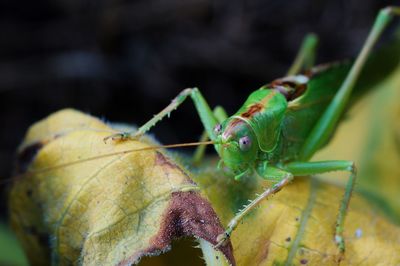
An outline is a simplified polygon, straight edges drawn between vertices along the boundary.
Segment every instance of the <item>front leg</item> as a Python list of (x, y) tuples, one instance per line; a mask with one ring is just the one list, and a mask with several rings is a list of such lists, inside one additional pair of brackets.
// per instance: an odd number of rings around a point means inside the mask
[(287, 164), (283, 168), (288, 171), (292, 173), (296, 176), (306, 176), (310, 175), (321, 174), (334, 171), (349, 171), (350, 175), (346, 185), (345, 192), (342, 198), (340, 206), (336, 224), (335, 241), (337, 244), (341, 253), (343, 254), (345, 250), (345, 244), (343, 236), (344, 225), (344, 221), (348, 210), (348, 207), (352, 192), (354, 189), (356, 178), (356, 169), (353, 162), (349, 161), (320, 161), (318, 162), (295, 162)]
[(158, 122), (162, 120), (165, 116), (169, 116), (172, 111), (178, 108), (180, 104), (186, 100), (188, 96), (192, 99), (205, 129), (208, 135), (211, 140), (215, 140), (214, 128), (217, 123), (217, 119), (214, 115), (212, 111), (206, 101), (197, 88), (189, 88), (182, 91), (178, 96), (173, 99), (171, 103), (160, 112), (147, 122), (143, 125), (136, 131), (132, 132), (125, 132), (114, 134), (105, 138), (104, 141), (111, 139), (116, 140), (135, 139), (139, 138), (148, 131)]

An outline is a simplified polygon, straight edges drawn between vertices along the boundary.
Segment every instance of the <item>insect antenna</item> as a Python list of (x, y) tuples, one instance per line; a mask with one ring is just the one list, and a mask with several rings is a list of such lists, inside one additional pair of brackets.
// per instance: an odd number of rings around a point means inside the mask
[(18, 174), (10, 178), (0, 180), (0, 185), (3, 185), (12, 181), (14, 181), (26, 176), (29, 176), (50, 171), (67, 167), (86, 162), (118, 155), (122, 155), (127, 154), (134, 152), (161, 149), (174, 148), (185, 147), (189, 147), (203, 145), (210, 145), (215, 143), (212, 141), (201, 141), (199, 142), (194, 142), (174, 144), (160, 145), (155, 145), (142, 148), (134, 149), (129, 149), (122, 151), (114, 152), (95, 156), (81, 159), (47, 167), (42, 168), (37, 170), (28, 170), (22, 174)]

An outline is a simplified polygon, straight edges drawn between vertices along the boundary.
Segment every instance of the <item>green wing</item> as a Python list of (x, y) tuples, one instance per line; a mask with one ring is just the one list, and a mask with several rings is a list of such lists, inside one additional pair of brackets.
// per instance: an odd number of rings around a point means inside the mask
[[(310, 132), (338, 90), (345, 78), (351, 66), (351, 62), (336, 63), (335, 64), (318, 66), (312, 70), (313, 74), (308, 82), (306, 91), (299, 97), (289, 102), (289, 104), (285, 118), (283, 122), (282, 135), (280, 141), (279, 157), (283, 160), (290, 160), (297, 157), (298, 153)], [(371, 56), (366, 65), (354, 90), (349, 107), (371, 88), (390, 74), (400, 62), (400, 36), (389, 44), (380, 49)]]

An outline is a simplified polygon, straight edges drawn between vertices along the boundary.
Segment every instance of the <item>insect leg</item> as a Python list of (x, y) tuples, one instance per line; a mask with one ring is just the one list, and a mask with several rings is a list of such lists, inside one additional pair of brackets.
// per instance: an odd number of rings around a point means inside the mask
[(318, 36), (312, 33), (308, 33), (304, 38), (302, 42), (302, 44), (294, 61), (289, 69), (287, 73), (288, 76), (297, 74), (302, 70), (306, 70), (311, 68), (314, 64), (315, 60), (316, 49), (318, 42)]
[[(204, 155), (205, 151), (206, 145), (201, 145), (196, 148), (196, 149), (192, 159), (192, 163), (195, 165), (200, 163)], [(223, 107), (219, 106), (216, 106), (213, 111), (214, 116), (215, 116), (218, 121), (218, 123), (221, 123), (228, 118), (227, 114)], [(201, 136), (200, 141), (201, 142), (207, 141), (209, 139), (207, 131), (204, 130)]]
[(201, 120), (205, 128), (207, 133), (211, 140), (214, 140), (215, 137), (213, 129), (217, 123), (217, 119), (214, 115), (206, 101), (203, 97), (200, 92), (197, 88), (187, 88), (181, 92), (178, 96), (173, 99), (171, 103), (160, 112), (147, 122), (143, 125), (136, 131), (132, 132), (125, 132), (114, 134), (105, 138), (104, 141), (110, 139), (116, 140), (135, 139), (139, 138), (148, 131), (158, 122), (168, 115), (174, 110), (179, 107), (180, 104), (184, 102), (187, 97), (190, 96), (194, 103)]
[(373, 46), (377, 41), (383, 31), (391, 20), (396, 15), (400, 15), (400, 7), (388, 7), (381, 10), (378, 15), (363, 47), (345, 80), (329, 105), (307, 138), (300, 152), (299, 157), (300, 160), (305, 161), (309, 160), (314, 153), (320, 148), (322, 144), (326, 142), (332, 133), (349, 100), (353, 88), (356, 82), (368, 56)]
[(240, 221), (254, 208), (264, 199), (271, 195), (272, 195), (278, 192), (285, 186), (291, 182), (294, 176), (289, 172), (273, 167), (267, 167), (263, 172), (262, 178), (270, 180), (280, 180), (271, 187), (267, 189), (261, 194), (257, 196), (257, 198), (252, 201), (235, 215), (235, 216), (229, 223), (227, 228), (224, 233), (220, 234), (217, 238), (217, 245), (214, 247), (218, 247), (224, 244), (230, 236), (232, 232), (237, 226)]
[(341, 253), (343, 253), (345, 249), (345, 245), (343, 236), (344, 222), (347, 212), (349, 203), (356, 179), (356, 169), (353, 162), (347, 161), (337, 160), (339, 161), (330, 161), (308, 162), (296, 162), (290, 163), (284, 166), (284, 169), (291, 172), (295, 176), (304, 176), (325, 173), (335, 171), (346, 171), (350, 172), (349, 178), (346, 184), (345, 192), (341, 202), (336, 224), (335, 241), (337, 244)]

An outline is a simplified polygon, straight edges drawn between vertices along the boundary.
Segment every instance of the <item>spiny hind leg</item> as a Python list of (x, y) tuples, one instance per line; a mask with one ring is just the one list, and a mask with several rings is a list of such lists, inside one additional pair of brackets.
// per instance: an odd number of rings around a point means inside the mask
[[(206, 145), (201, 145), (196, 148), (196, 149), (194, 154), (192, 160), (193, 165), (198, 165), (201, 161), (204, 156), (205, 152)], [(213, 111), (213, 113), (219, 124), (220, 124), (228, 118), (227, 114), (223, 107), (219, 106), (216, 106)], [(209, 138), (208, 134), (206, 130), (204, 130), (201, 136), (200, 141), (201, 142), (207, 141)]]
[(208, 104), (197, 88), (189, 88), (182, 91), (178, 96), (173, 99), (171, 103), (160, 112), (147, 122), (143, 125), (136, 131), (132, 132), (123, 132), (114, 134), (109, 136), (104, 139), (105, 142), (109, 139), (115, 140), (138, 139), (148, 131), (158, 122), (162, 120), (165, 116), (169, 116), (172, 111), (176, 109), (186, 100), (188, 96), (192, 99), (194, 103), (201, 120), (206, 131), (211, 140), (215, 139), (213, 128), (218, 122), (216, 117), (215, 117)]
[(287, 74), (289, 76), (298, 74), (300, 71), (309, 69), (314, 66), (316, 54), (316, 50), (318, 43), (318, 36), (312, 33), (308, 33), (304, 38), (301, 45), (300, 49), (297, 54), (295, 59), (288, 71)]
[(345, 250), (345, 244), (343, 236), (344, 224), (345, 218), (347, 213), (350, 200), (352, 192), (353, 192), (356, 180), (356, 169), (353, 162), (349, 161), (321, 161), (317, 162), (295, 162), (287, 164), (283, 168), (286, 170), (291, 172), (295, 176), (306, 176), (310, 175), (321, 174), (334, 171), (346, 171), (350, 172), (349, 178), (346, 184), (345, 192), (343, 196), (341, 201), (337, 219), (336, 224), (335, 235), (334, 239), (339, 248), (340, 253), (343, 254)]
[(333, 99), (311, 131), (300, 151), (299, 158), (302, 161), (308, 161), (313, 155), (323, 144), (327, 142), (332, 133), (335, 129), (338, 122), (350, 98), (351, 93), (363, 67), (373, 47), (386, 27), (394, 16), (400, 16), (400, 7), (388, 7), (381, 10), (378, 15), (363, 47), (356, 60), (343, 83), (336, 94)]

